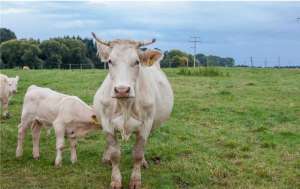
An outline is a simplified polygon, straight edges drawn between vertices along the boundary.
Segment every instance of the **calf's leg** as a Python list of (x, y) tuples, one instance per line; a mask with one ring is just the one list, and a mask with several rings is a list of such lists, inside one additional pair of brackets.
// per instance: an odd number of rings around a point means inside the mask
[(55, 166), (61, 166), (62, 157), (62, 153), (64, 146), (64, 141), (65, 129), (64, 124), (58, 123), (59, 122), (54, 122), (53, 125), (55, 131), (56, 137), (56, 153)]
[(18, 126), (18, 139), (16, 151), (16, 156), (17, 158), (22, 156), (23, 154), (23, 145), (24, 139), (26, 132), (27, 128), (33, 123), (30, 121), (28, 121), (22, 120), (20, 124)]
[(71, 151), (71, 162), (74, 163), (77, 161), (77, 151), (76, 153), (77, 139), (75, 138), (70, 138), (69, 141), (70, 141)]
[(2, 101), (2, 112), (3, 110), (2, 114), (4, 118), (9, 118), (8, 105), (9, 99), (7, 98), (3, 98)]
[(35, 121), (32, 126), (32, 135), (33, 145), (33, 149), (32, 154), (33, 152), (33, 158), (37, 160), (38, 158), (39, 160), (40, 154), (39, 146), (40, 138), (41, 127), (42, 125), (37, 121)]

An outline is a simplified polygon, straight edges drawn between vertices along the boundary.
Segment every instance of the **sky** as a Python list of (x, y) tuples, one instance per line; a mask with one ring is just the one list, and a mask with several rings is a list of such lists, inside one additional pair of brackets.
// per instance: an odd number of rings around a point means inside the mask
[(97, 2), (93, 1), (69, 2), (10, 2), (0, 1), (0, 27), (8, 28), (15, 32), (18, 38), (37, 38), (44, 40), (53, 37), (68, 35), (73, 35), (91, 38), (91, 32), (95, 32), (99, 37), (108, 40), (119, 38), (142, 40), (156, 38), (157, 42), (150, 47), (164, 50), (179, 49), (193, 54), (192, 45), (189, 41), (191, 36), (199, 36), (201, 41), (198, 45), (197, 52), (207, 55), (215, 55), (225, 57), (232, 57), (236, 60), (236, 64), (250, 64), (251, 55), (255, 66), (271, 66), (278, 65), (280, 60), (280, 65), (300, 65), (300, 20), (296, 21), (300, 16), (300, 2), (157, 2)]

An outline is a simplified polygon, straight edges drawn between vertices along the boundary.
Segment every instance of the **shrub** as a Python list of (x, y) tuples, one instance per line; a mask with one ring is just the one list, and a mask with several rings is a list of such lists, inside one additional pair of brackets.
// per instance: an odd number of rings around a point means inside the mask
[(209, 67), (199, 67), (195, 68), (180, 68), (179, 72), (178, 73), (179, 75), (192, 76), (212, 76), (210, 77), (217, 76), (229, 76), (229, 75), (228, 71), (227, 73), (223, 72), (217, 68)]

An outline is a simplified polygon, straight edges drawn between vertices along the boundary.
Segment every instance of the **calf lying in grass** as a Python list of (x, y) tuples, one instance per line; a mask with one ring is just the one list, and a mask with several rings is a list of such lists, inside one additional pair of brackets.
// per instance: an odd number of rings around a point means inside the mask
[(16, 151), (16, 157), (22, 156), (23, 150), (22, 146), (27, 128), (31, 126), (32, 127), (33, 149), (33, 156), (36, 160), (40, 157), (39, 150), (40, 131), (42, 126), (49, 128), (53, 126), (56, 136), (56, 148), (57, 152), (55, 161), (55, 165), (57, 166), (61, 165), (62, 157), (62, 152), (64, 145), (64, 138), (65, 134), (70, 140), (71, 152), (71, 159), (72, 163), (77, 161), (76, 147), (77, 137), (84, 136), (89, 132), (100, 128), (93, 109), (77, 97), (75, 96), (71, 96), (56, 92), (48, 88), (43, 88), (33, 85), (28, 88), (24, 98), (21, 120), (18, 132), (18, 145)]

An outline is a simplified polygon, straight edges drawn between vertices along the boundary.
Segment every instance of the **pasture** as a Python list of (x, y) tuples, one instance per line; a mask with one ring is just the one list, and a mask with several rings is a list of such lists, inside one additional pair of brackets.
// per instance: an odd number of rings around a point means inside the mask
[[(175, 97), (175, 103), (171, 119), (160, 128), (153, 132), (146, 147), (145, 156), (150, 165), (148, 169), (142, 171), (143, 188), (147, 189), (234, 188), (300, 188), (300, 70), (278, 69), (262, 69), (220, 68), (223, 72), (228, 72), (230, 76), (203, 77), (177, 75), (178, 69), (165, 69), (174, 91)], [(1, 72), (10, 76), (20, 75), (20, 80), (17, 95), (11, 99), (9, 109), (12, 117), (7, 120), (1, 120), (0, 133), (1, 140), (0, 145), (1, 156), (0, 165), (0, 188), (6, 189), (27, 188), (88, 188), (107, 189), (110, 183), (111, 168), (101, 163), (101, 157), (104, 150), (105, 142), (103, 134), (99, 131), (89, 135), (78, 142), (78, 162), (72, 166), (70, 159), (70, 151), (67, 141), (64, 155), (62, 168), (55, 168), (53, 164), (55, 156), (55, 145), (54, 130), (48, 138), (44, 129), (41, 133), (41, 158), (37, 161), (32, 158), (32, 145), (30, 132), (27, 132), (24, 147), (24, 156), (20, 159), (16, 159), (15, 154), (17, 135), (17, 126), (19, 122), (23, 97), (28, 86), (32, 84), (51, 88), (60, 92), (78, 96), (90, 104), (96, 91), (106, 74), (103, 70), (66, 71), (62, 70), (1, 70)], [(127, 188), (132, 166), (131, 150), (134, 137), (128, 143), (122, 142), (122, 152), (121, 169), (124, 187)]]

